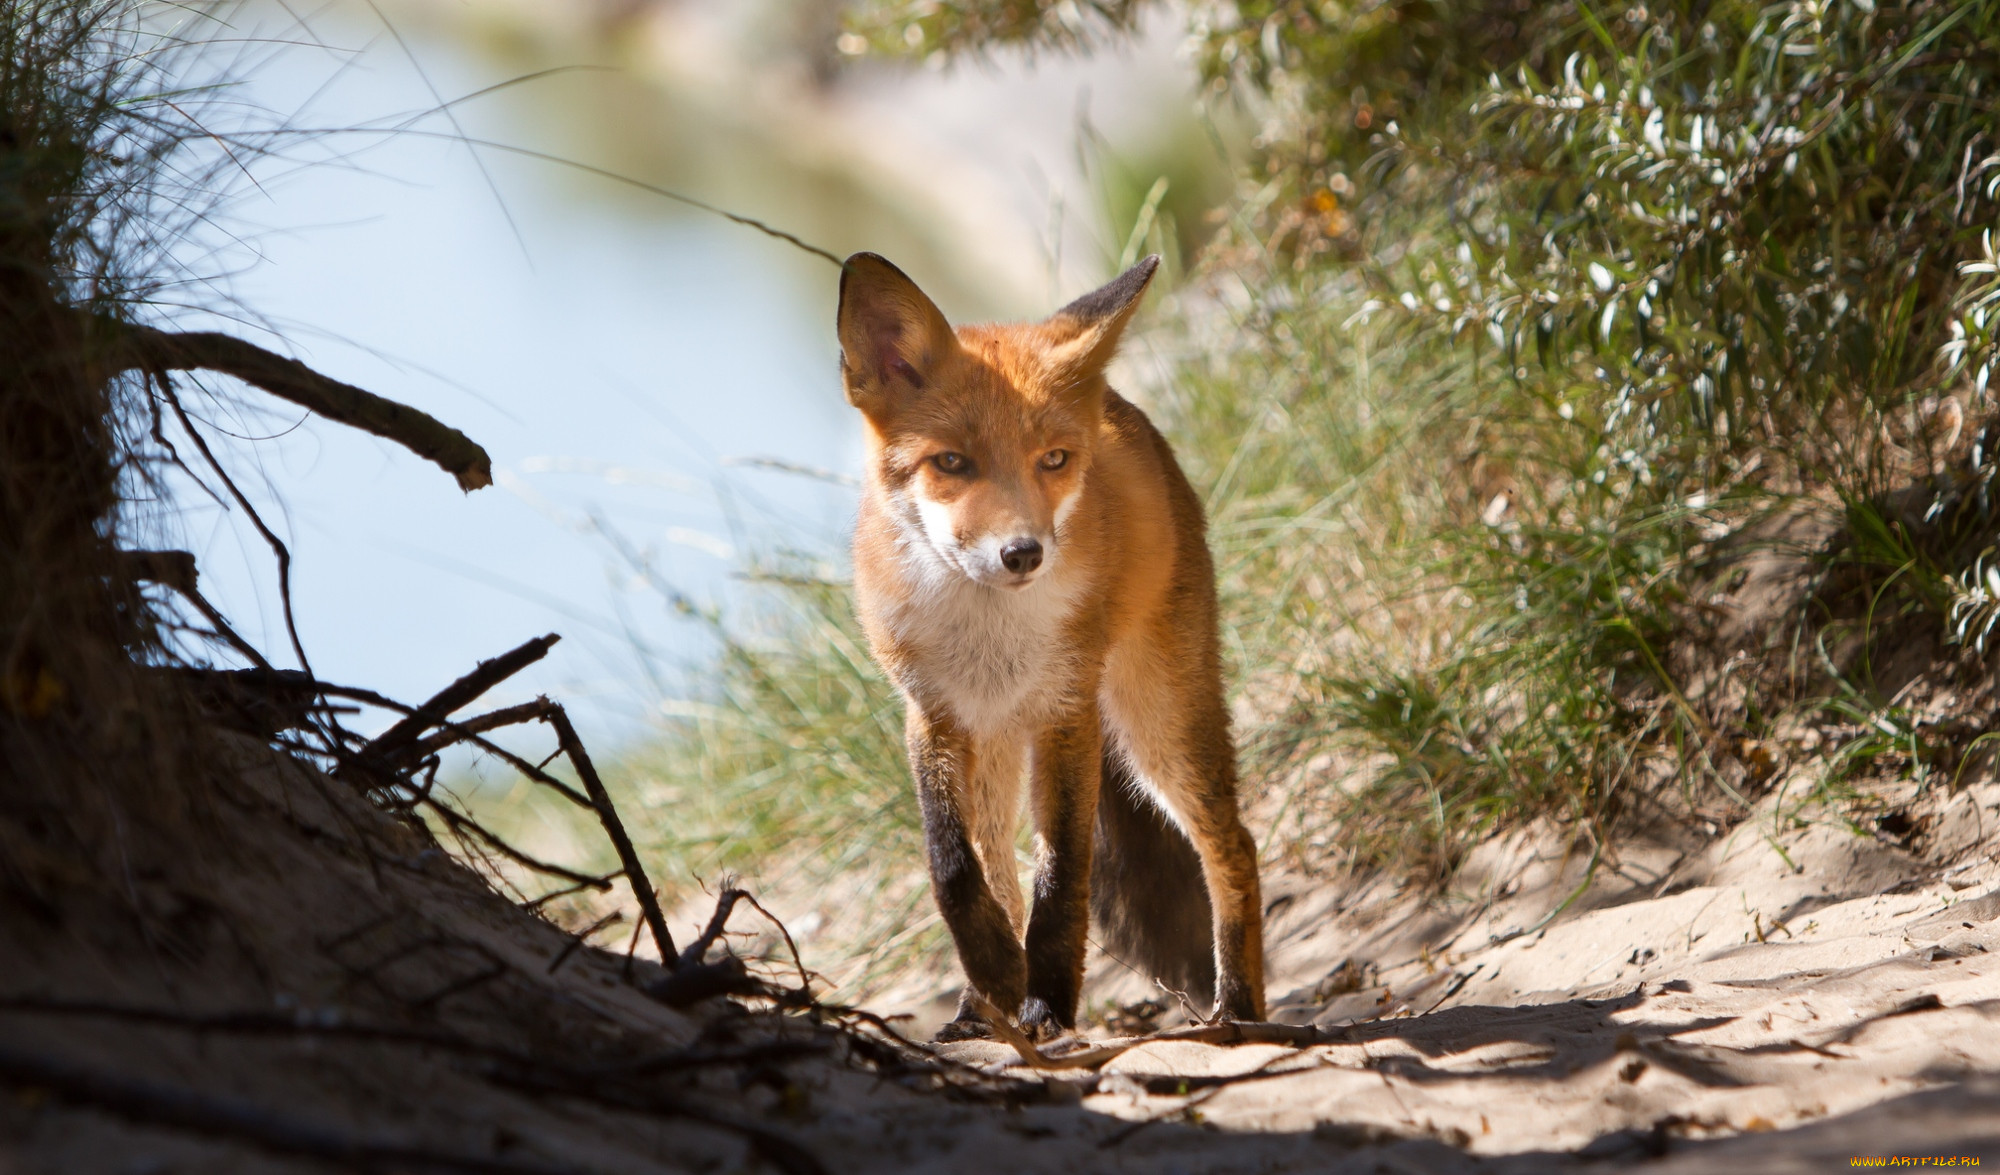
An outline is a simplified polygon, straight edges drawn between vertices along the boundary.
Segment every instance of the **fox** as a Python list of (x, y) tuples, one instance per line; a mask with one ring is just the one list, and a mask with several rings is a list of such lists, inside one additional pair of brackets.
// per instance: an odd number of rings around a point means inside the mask
[[(1237, 766), (1223, 684), (1217, 595), (1202, 503), (1148, 416), (1110, 387), (1104, 372), (1160, 263), (1155, 255), (1039, 322), (953, 326), (911, 279), (882, 256), (858, 252), (843, 263), (837, 315), (843, 391), (864, 422), (866, 468), (852, 548), (856, 611), (875, 658), (900, 693), (933, 893), (966, 979), (955, 1019), (938, 1031), (940, 1041), (990, 1035), (994, 1010), (1039, 1040), (1075, 1031), (1092, 917), (1110, 954), (1228, 1020), (1263, 1020), (1263, 926), (1256, 846), (1239, 813)], [(1036, 831), (1031, 906), (1024, 902), (1013, 855), (1025, 784)]]

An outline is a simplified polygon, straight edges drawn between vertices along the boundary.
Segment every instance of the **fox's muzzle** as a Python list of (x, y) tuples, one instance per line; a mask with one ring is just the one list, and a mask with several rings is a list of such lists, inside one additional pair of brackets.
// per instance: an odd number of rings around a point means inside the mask
[(1002, 564), (1008, 571), (1018, 575), (1025, 575), (1033, 572), (1041, 566), (1044, 552), (1039, 541), (1031, 537), (1012, 539), (1001, 548), (1000, 557)]

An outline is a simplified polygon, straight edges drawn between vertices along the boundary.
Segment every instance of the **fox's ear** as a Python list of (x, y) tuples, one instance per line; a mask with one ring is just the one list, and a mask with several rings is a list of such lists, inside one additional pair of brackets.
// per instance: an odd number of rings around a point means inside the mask
[(913, 281), (887, 260), (873, 253), (856, 253), (843, 264), (836, 329), (842, 349), (842, 371), (847, 397), (854, 406), (868, 412), (928, 385), (937, 363), (957, 345), (952, 329), (940, 311)]
[(1101, 372), (1114, 354), (1121, 337), (1159, 265), (1160, 257), (1154, 255), (1144, 258), (1109, 283), (1059, 309), (1045, 323), (1054, 340), (1047, 353), (1052, 375), (1063, 382), (1080, 383)]

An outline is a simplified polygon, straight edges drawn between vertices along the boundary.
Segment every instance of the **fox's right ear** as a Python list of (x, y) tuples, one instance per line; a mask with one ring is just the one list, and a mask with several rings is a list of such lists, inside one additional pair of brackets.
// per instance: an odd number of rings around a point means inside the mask
[(1088, 377), (1101, 373), (1114, 354), (1121, 337), (1160, 264), (1159, 255), (1149, 255), (1104, 286), (1062, 307), (1046, 321), (1051, 338), (1045, 359), (1050, 373), (1061, 384), (1087, 386)]
[(864, 411), (874, 411), (927, 386), (938, 362), (958, 344), (949, 323), (926, 295), (893, 264), (873, 253), (856, 253), (843, 264), (836, 329), (842, 349), (842, 376), (849, 402)]

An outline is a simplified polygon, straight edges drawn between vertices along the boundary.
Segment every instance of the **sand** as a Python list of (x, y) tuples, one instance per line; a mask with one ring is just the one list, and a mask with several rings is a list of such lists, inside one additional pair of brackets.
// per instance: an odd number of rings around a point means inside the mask
[[(242, 786), (214, 817), (233, 849), (199, 865), (136, 859), (126, 897), (152, 913), (140, 935), (119, 900), (78, 898), (54, 919), (0, 916), (0, 953), (8, 972), (0, 1023), (0, 1174), (470, 1170), (504, 1172), (804, 1171), (1519, 1172), (1629, 1167), (1661, 1171), (1823, 1171), (1869, 1156), (2000, 1159), (2000, 870), (1992, 855), (2000, 785), (1897, 796), (1916, 831), (1902, 840), (1847, 824), (1838, 811), (1769, 800), (1727, 836), (1696, 849), (1635, 841), (1599, 857), (1547, 829), (1528, 829), (1482, 847), (1443, 896), (1372, 875), (1268, 876), (1273, 1016), (1311, 1043), (1216, 1044), (1108, 1036), (1048, 1048), (1132, 1046), (1096, 1066), (1038, 1071), (1005, 1043), (978, 1041), (890, 1055), (798, 1018), (740, 1010), (721, 1000), (667, 1009), (624, 985), (617, 954), (580, 949), (330, 781), (246, 747)], [(1148, 994), (1138, 979), (1099, 958), (1087, 993), (1094, 1008)], [(276, 1135), (159, 1112), (162, 1093), (284, 1128)], [(369, 1144), (333, 1160), (283, 1145), (305, 1136)], [(92, 1074), (100, 1089), (22, 1075), (29, 1062)], [(575, 1096), (549, 1084), (609, 1074), (615, 1098)], [(154, 1099), (104, 1095), (103, 1079), (116, 1077)], [(391, 1028), (402, 1037), (361, 1039), (327, 1027)], [(104, 1008), (159, 1010), (155, 1021), (107, 1016)]]
[[(2000, 1106), (1988, 1077), (2000, 1068), (2000, 872), (1989, 851), (2000, 787), (1988, 784), (1918, 802), (1926, 861), (1886, 837), (1850, 825), (1832, 810), (1768, 800), (1730, 835), (1696, 853), (1629, 845), (1579, 893), (1589, 854), (1537, 829), (1483, 847), (1459, 879), (1473, 889), (1442, 899), (1398, 891), (1385, 877), (1328, 884), (1281, 876), (1270, 886), (1273, 1019), (1324, 1028), (1333, 1039), (1310, 1047), (1147, 1044), (1107, 1064), (1081, 1109), (1130, 1121), (1198, 1121), (1203, 1129), (1251, 1140), (1285, 1136), (1441, 1146), (1404, 1153), (1393, 1170), (1521, 1169), (1685, 1155), (1689, 1169), (1768, 1168), (1770, 1155), (1795, 1154), (1808, 1170), (1875, 1154), (2000, 1158)], [(1091, 994), (1137, 996), (1143, 987), (1101, 959)], [(1010, 1050), (986, 1043), (956, 1046), (965, 1059), (1001, 1063)], [(1188, 1092), (1162, 1092), (1174, 1075), (1190, 1079)]]

